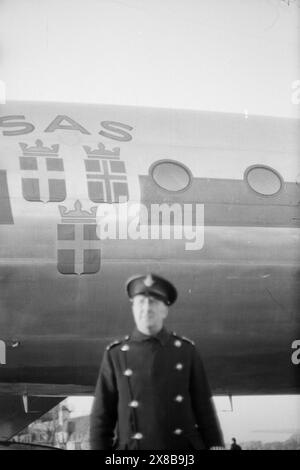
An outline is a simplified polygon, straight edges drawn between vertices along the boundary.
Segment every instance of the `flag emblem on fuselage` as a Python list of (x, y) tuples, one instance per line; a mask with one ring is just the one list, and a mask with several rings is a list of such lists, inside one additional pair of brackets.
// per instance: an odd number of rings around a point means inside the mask
[(7, 179), (7, 172), (4, 170), (0, 170), (0, 225), (10, 225), (14, 224), (14, 223), (11, 206), (9, 191)]
[(50, 147), (44, 146), (42, 140), (36, 140), (35, 146), (30, 146), (25, 143), (19, 143), (23, 154), (19, 158), (20, 164), (20, 168), (22, 172), (22, 191), (24, 199), (28, 201), (57, 202), (63, 202), (66, 198), (66, 186), (63, 159), (59, 157), (59, 145), (55, 144)]
[(92, 150), (92, 148), (87, 145), (83, 146), (87, 156), (85, 160), (85, 166), (87, 178), (88, 192), (90, 200), (96, 203), (111, 203), (118, 202), (121, 200), (127, 202), (129, 197), (128, 184), (125, 163), (124, 161), (120, 160), (120, 148), (116, 147), (111, 150), (106, 149), (103, 143), (99, 143), (97, 149)]
[(75, 274), (79, 275), (86, 274), (94, 274), (100, 271), (101, 259), (100, 240), (97, 235), (96, 215), (97, 207), (92, 207), (89, 211), (83, 210), (81, 202), (77, 200), (74, 205), (74, 210), (69, 211), (63, 206), (59, 206), (60, 213), (62, 218), (62, 223), (57, 226), (58, 247), (57, 256), (57, 267), (59, 272), (63, 274)]

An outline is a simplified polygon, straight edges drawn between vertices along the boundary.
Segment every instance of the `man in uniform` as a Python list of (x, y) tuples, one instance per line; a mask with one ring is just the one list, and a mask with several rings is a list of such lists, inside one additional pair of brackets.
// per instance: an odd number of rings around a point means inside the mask
[(107, 450), (111, 449), (144, 450), (180, 450), (207, 449), (223, 446), (223, 440), (206, 376), (201, 360), (192, 341), (167, 331), (163, 325), (168, 313), (168, 309), (176, 300), (177, 292), (174, 286), (167, 280), (152, 273), (145, 276), (136, 276), (127, 282), (127, 293), (132, 302), (132, 309), (136, 327), (131, 335), (108, 346), (104, 355), (96, 388), (94, 404), (92, 409), (90, 439), (92, 449)]
[(234, 438), (232, 438), (232, 442), (230, 450), (238, 451), (242, 450), (241, 446), (237, 444), (236, 439)]

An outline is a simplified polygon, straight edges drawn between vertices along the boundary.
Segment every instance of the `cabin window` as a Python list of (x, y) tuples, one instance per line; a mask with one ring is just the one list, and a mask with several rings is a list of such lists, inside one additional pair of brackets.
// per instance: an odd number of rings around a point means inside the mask
[(158, 186), (163, 189), (169, 191), (174, 192), (183, 191), (187, 189), (190, 185), (192, 180), (192, 176), (190, 170), (182, 164), (176, 161), (170, 160), (162, 160), (153, 164), (150, 169), (150, 173), (153, 179)]
[(260, 165), (256, 165), (247, 169), (245, 173), (245, 178), (248, 184), (252, 190), (261, 195), (266, 196), (271, 196), (275, 195), (279, 193), (281, 189), (283, 184), (283, 180), (277, 171), (270, 167)]

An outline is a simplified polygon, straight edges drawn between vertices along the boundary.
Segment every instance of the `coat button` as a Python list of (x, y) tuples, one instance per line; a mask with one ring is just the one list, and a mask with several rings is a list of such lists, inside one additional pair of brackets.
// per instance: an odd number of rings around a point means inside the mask
[(178, 395), (175, 397), (175, 401), (179, 403), (183, 401), (184, 399), (185, 398), (181, 395)]
[(128, 377), (132, 375), (133, 373), (134, 372), (130, 369), (127, 369), (124, 371), (124, 375)]
[(181, 363), (177, 363), (175, 367), (177, 371), (178, 370), (179, 371), (183, 369), (183, 364)]
[(174, 346), (179, 348), (180, 346), (181, 348), (182, 342), (179, 340), (175, 340), (174, 345)]
[(179, 428), (178, 428), (174, 430), (174, 434), (177, 435), (181, 435), (183, 431), (183, 430)]
[(128, 351), (130, 348), (128, 344), (126, 344), (121, 347), (121, 351)]
[(138, 432), (136, 433), (132, 436), (133, 439), (140, 440), (143, 438), (143, 434)]
[(139, 402), (136, 400), (132, 400), (129, 404), (129, 406), (133, 408), (137, 408), (139, 406)]

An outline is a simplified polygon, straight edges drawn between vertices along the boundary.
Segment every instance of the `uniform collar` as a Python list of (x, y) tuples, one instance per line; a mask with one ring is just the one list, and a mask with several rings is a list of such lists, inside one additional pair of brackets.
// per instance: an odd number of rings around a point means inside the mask
[(167, 330), (163, 327), (156, 335), (152, 336), (143, 334), (136, 328), (134, 329), (132, 334), (130, 338), (131, 340), (140, 342), (145, 341), (152, 339), (157, 339), (162, 345), (166, 344), (168, 340), (170, 335)]

